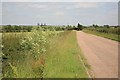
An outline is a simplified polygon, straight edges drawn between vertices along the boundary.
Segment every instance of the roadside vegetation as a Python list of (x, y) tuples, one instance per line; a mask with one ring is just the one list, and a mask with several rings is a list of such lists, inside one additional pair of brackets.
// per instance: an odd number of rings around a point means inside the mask
[(46, 52), (48, 44), (49, 41), (47, 40), (49, 36), (56, 34), (58, 34), (54, 32), (54, 33), (50, 31), (43, 32), (42, 30), (32, 30), (31, 32), (15, 33), (17, 32), (11, 33), (3, 33), (3, 49), (2, 47), (3, 55), (3, 77), (7, 77), (8, 78), (12, 77), (19, 78), (42, 77), (43, 69), (44, 66), (41, 63), (41, 56), (43, 59)]
[(115, 26), (98, 26), (92, 25), (94, 26), (84, 28), (83, 30), (84, 32), (96, 35), (107, 38), (112, 40), (119, 41), (120, 41), (120, 27), (118, 26), (113, 27)]
[(2, 52), (2, 61), (3, 63), (2, 68), (3, 74), (3, 78), (45, 78), (43, 77), (47, 78), (51, 77), (52, 78), (63, 78), (67, 77), (76, 78), (74, 77), (81, 78), (87, 78), (88, 76), (82, 64), (79, 60), (78, 55), (81, 54), (79, 47), (77, 45), (76, 36), (75, 31), (68, 30), (68, 27), (67, 29), (63, 27), (50, 27), (40, 26), (36, 27), (36, 26), (31, 28), (31, 27), (26, 28), (26, 30), (18, 29), (17, 30), (16, 27), (11, 26), (14, 28), (10, 30), (4, 27), (4, 29), (0, 32), (3, 32), (2, 37), (2, 46), (1, 44)]
[(1, 51), (2, 56), (2, 60), (3, 66), (2, 64), (3, 77), (6, 78), (69, 78), (88, 78), (88, 74), (86, 72), (84, 67), (82, 63), (79, 59), (78, 55), (80, 55), (83, 60), (86, 67), (89, 68), (91, 68), (90, 67), (81, 51), (77, 44), (76, 35), (76, 31), (74, 30), (81, 30), (87, 33), (93, 34), (107, 38), (118, 41), (120, 41), (120, 39), (117, 37), (120, 36), (120, 27), (118, 26), (112, 27), (114, 26), (99, 26), (95, 25), (88, 27), (82, 26), (84, 25), (79, 24), (76, 26), (66, 25), (68, 26), (50, 26), (37, 24), (37, 26), (24, 26), (8, 25), (4, 25), (0, 31), (2, 34), (2, 42), (1, 46), (2, 52)]
[(51, 45), (47, 52), (46, 58), (46, 62), (44, 72), (44, 77), (47, 78), (88, 78), (88, 75), (86, 73), (85, 68), (84, 68), (82, 63), (79, 59), (78, 54), (79, 56), (81, 52), (77, 44), (76, 33), (76, 31), (66, 31), (64, 32), (58, 36), (55, 37), (54, 42), (52, 40), (50, 44)]

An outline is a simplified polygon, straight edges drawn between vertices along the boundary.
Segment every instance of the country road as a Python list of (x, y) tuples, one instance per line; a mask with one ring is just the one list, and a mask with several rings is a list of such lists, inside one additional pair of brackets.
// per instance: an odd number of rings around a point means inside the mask
[(78, 43), (80, 47), (82, 50), (82, 51), (88, 62), (90, 64), (95, 77), (98, 78), (118, 78), (118, 42), (116, 41), (111, 40), (97, 36), (90, 34), (85, 33), (81, 31), (77, 31), (77, 37)]

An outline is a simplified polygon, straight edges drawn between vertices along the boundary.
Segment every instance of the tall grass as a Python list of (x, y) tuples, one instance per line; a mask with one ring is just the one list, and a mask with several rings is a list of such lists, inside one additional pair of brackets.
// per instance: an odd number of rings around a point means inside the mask
[[(2, 43), (2, 33), (0, 33), (0, 80), (2, 77), (2, 46), (3, 48)], [(1, 28), (1, 27), (0, 26), (0, 28)]]
[(32, 32), (22, 32), (18, 33), (14, 32), (10, 33), (3, 33), (3, 43), (2, 41), (3, 48), (2, 50), (4, 55), (3, 56), (4, 60), (3, 61), (3, 77), (11, 78), (12, 77), (21, 78), (32, 77), (30, 78), (38, 77), (42, 77), (43, 73), (44, 63), (44, 56), (46, 53), (47, 48), (49, 45), (49, 38), (53, 36), (59, 32), (53, 31), (52, 32), (48, 30), (46, 31), (41, 30), (43, 29), (35, 30), (36, 29), (32, 30)]
[(58, 31), (52, 30), (54, 31), (46, 30), (45, 31), (41, 28), (37, 29), (34, 29), (30, 32), (21, 32), (3, 33), (2, 49), (3, 53), (3, 70), (3, 77), (6, 78), (68, 78), (66, 77), (73, 78), (86, 78), (88, 77), (82, 63), (79, 60), (78, 55), (81, 53), (77, 44), (76, 36), (76, 32), (74, 31)]
[(78, 54), (79, 56), (81, 52), (77, 44), (76, 36), (76, 32), (74, 31), (68, 31), (63, 33), (62, 33), (53, 40), (55, 41), (51, 41), (50, 44), (51, 45), (52, 45), (48, 50), (47, 52), (46, 59), (45, 67), (44, 72), (44, 77), (47, 78), (88, 78), (88, 75), (87, 75), (84, 67), (83, 66), (81, 61), (79, 61)]

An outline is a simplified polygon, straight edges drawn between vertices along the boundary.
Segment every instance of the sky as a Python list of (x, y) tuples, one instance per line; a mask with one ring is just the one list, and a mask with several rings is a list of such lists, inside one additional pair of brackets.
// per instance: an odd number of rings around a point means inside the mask
[[(24, 0), (25, 2), (17, 0), (6, 0), (2, 1), (2, 12), (0, 7), (0, 15), (2, 15), (2, 24), (7, 24), (24, 25), (35, 25), (38, 23), (44, 23), (52, 25), (77, 25), (77, 23), (79, 23), (85, 25), (90, 25), (94, 24), (103, 25), (107, 24), (110, 25), (118, 25), (118, 4), (117, 0), (114, 0), (115, 2), (86, 2), (88, 1), (80, 2), (48, 2), (45, 0), (43, 0), (47, 2), (32, 2), (34, 1), (30, 0), (27, 2), (28, 0)], [(57, 0), (55, 1), (59, 1), (61, 0)], [(112, 1), (114, 1), (113, 0), (109, 0)], [(78, 0), (73, 0), (76, 1)], [(0, 4), (1, 6), (1, 2)]]
[(120, 0), (0, 0), (3, 2), (118, 2)]

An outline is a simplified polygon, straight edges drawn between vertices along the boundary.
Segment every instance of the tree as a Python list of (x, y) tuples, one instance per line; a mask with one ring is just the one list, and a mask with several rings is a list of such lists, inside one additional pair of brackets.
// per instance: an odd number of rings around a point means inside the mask
[(95, 26), (95, 24), (91, 25), (95, 28), (100, 27), (96, 24)]
[(104, 27), (109, 28), (111, 26), (107, 25), (104, 25)]
[(41, 26), (40, 24), (41, 27), (44, 26), (41, 22)]
[(37, 26), (40, 26), (39, 22), (38, 24), (37, 22)]
[(45, 26), (47, 26), (45, 22), (44, 25)]
[(83, 26), (78, 23), (78, 27), (77, 25), (78, 29), (78, 30), (82, 30), (83, 28)]

